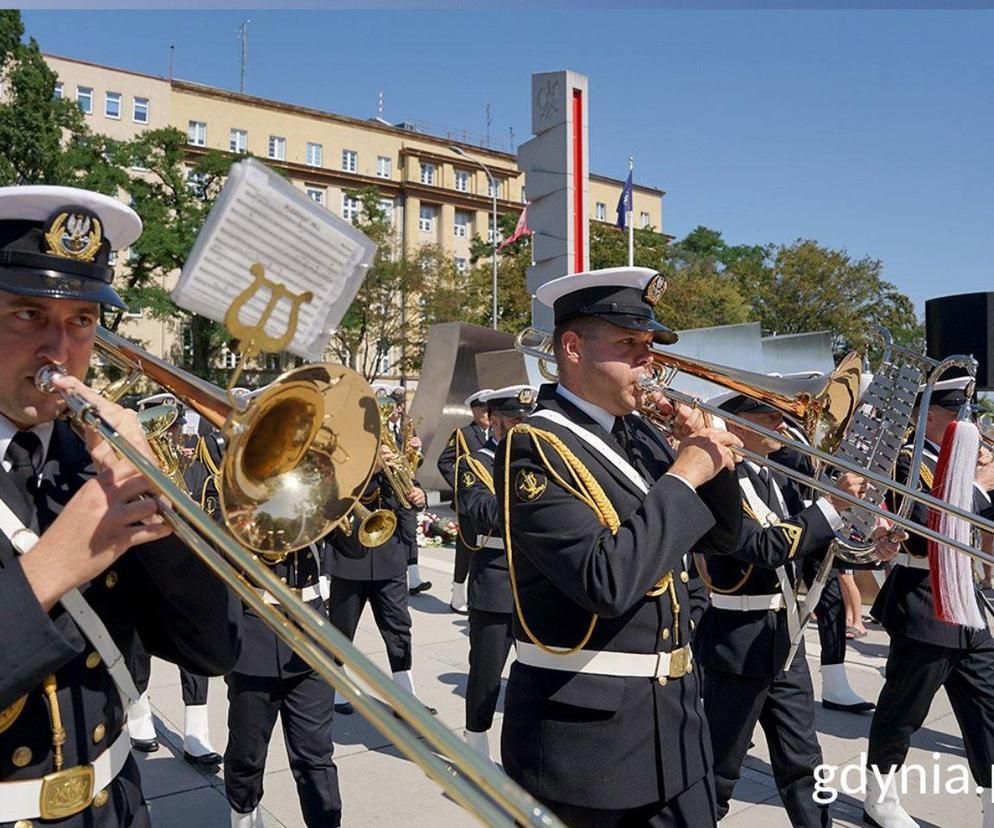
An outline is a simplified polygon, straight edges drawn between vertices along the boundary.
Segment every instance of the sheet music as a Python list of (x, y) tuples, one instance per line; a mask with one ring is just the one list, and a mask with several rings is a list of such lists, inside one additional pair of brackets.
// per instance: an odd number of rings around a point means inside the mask
[[(296, 335), (285, 350), (309, 360), (321, 360), (330, 337), (353, 300), (375, 252), (375, 244), (349, 223), (327, 211), (257, 160), (247, 159), (232, 166), (229, 177), (209, 215), (171, 296), (175, 302), (185, 309), (223, 323), (225, 313), (236, 297), (254, 281), (249, 269), (257, 261), (264, 266), (266, 279), (285, 285), (292, 293), (313, 292), (312, 302), (300, 304)], [(278, 337), (285, 332), (291, 309), (290, 301), (279, 301), (266, 324), (266, 333)], [(262, 290), (246, 304), (239, 317), (246, 325), (257, 322), (271, 297), (269, 290)]]

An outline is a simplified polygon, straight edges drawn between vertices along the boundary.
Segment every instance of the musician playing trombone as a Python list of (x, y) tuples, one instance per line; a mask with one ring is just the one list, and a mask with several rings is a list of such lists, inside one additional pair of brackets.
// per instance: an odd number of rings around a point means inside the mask
[(638, 383), (651, 364), (650, 344), (676, 342), (676, 335), (656, 320), (653, 309), (664, 287), (660, 276), (645, 268), (616, 268), (566, 276), (540, 286), (535, 297), (555, 314), (554, 348), (560, 382), (540, 388), (537, 410), (501, 442), (495, 461), (495, 482), (515, 603), (514, 634), (517, 652), (507, 686), (501, 753), (506, 772), (571, 826), (669, 825), (714, 826), (716, 819), (709, 739), (689, 643), (691, 634), (688, 559), (692, 549), (732, 552), (739, 541), (741, 510), (732, 450), (740, 441), (728, 432), (708, 429), (700, 412), (684, 408), (675, 411), (657, 394), (659, 410), (675, 415), (679, 452), (674, 455), (657, 429), (633, 413), (644, 398)]
[[(796, 590), (799, 573), (794, 569), (806, 555), (824, 552), (841, 526), (845, 502), (822, 497), (806, 508), (796, 485), (749, 460), (741, 460), (735, 468), (743, 502), (742, 536), (734, 555), (708, 555), (705, 566), (712, 600), (695, 633), (694, 644), (704, 671), (704, 705), (710, 728), (719, 819), (726, 813), (757, 723), (762, 727), (768, 743), (774, 779), (792, 825), (807, 828), (831, 825), (828, 805), (815, 800), (815, 769), (823, 760), (815, 731), (813, 686), (805, 655)], [(774, 432), (785, 428), (781, 413), (765, 403), (736, 392), (711, 400), (711, 404)], [(780, 442), (730, 422), (728, 427), (755, 455), (767, 456), (781, 447)], [(835, 485), (853, 495), (860, 495), (863, 479), (845, 474)], [(894, 556), (897, 545), (882, 540), (877, 554)], [(800, 638), (800, 644), (790, 660), (791, 642)]]
[(109, 196), (72, 188), (32, 186), (0, 188), (0, 458), (0, 630), (0, 825), (149, 826), (150, 821), (124, 721), (126, 706), (138, 693), (124, 665), (139, 636), (148, 651), (198, 673), (216, 675), (232, 668), (238, 637), (238, 606), (223, 585), (177, 540), (156, 513), (153, 487), (127, 460), (119, 459), (110, 445), (89, 431), (81, 440), (59, 416), (63, 397), (38, 391), (34, 378), (39, 369), (58, 363), (65, 370), (56, 387), (81, 395), (148, 459), (155, 461), (134, 414), (101, 398), (84, 385), (101, 306), (125, 307), (111, 285), (110, 251), (129, 247), (141, 233), (141, 221), (131, 209)]
[[(977, 589), (975, 597), (980, 621), (977, 627), (945, 622), (936, 618), (927, 542), (916, 535), (910, 535), (874, 603), (870, 614), (882, 624), (891, 638), (883, 686), (871, 724), (867, 754), (868, 773), (864, 812), (869, 824), (892, 828), (913, 828), (918, 824), (901, 805), (897, 783), (900, 777), (895, 771), (905, 762), (912, 734), (920, 728), (939, 689), (944, 687), (960, 727), (967, 759), (976, 784), (984, 789), (982, 799), (984, 828), (994, 827), (994, 806), (991, 801), (992, 767), (994, 760), (994, 644), (985, 612), (986, 602)], [(919, 479), (908, 484), (930, 492), (944, 435), (962, 407), (971, 402), (967, 396), (968, 376), (937, 381), (928, 406), (923, 460)], [(986, 514), (992, 500), (985, 488), (994, 488), (994, 481), (983, 476), (984, 484), (975, 488), (973, 511)], [(911, 466), (913, 446), (910, 442), (902, 449), (897, 462), (897, 481), (905, 481)], [(910, 518), (927, 525), (928, 508), (915, 504)]]

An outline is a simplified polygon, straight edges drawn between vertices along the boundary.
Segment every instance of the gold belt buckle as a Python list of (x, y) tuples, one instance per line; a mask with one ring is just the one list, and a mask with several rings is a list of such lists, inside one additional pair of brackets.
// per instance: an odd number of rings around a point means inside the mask
[(48, 774), (43, 777), (40, 799), (40, 814), (42, 819), (49, 820), (61, 819), (77, 814), (89, 806), (93, 798), (94, 772), (92, 765), (83, 765)]
[(691, 666), (691, 654), (689, 646), (685, 646), (670, 653), (670, 661), (669, 678), (680, 678), (690, 672)]

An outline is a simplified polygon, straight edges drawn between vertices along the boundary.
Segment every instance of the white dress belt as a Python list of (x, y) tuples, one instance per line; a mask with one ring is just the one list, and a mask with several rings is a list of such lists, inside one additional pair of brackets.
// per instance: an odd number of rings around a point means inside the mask
[(781, 593), (766, 595), (730, 595), (714, 593), (711, 596), (711, 605), (717, 609), (743, 612), (762, 611), (778, 611), (784, 608), (784, 597)]
[(906, 552), (900, 552), (894, 560), (894, 564), (923, 570), (930, 570), (928, 557), (919, 557), (911, 555)]
[[(324, 599), (328, 597), (322, 587), (323, 585), (319, 583), (298, 589), (296, 588), (290, 588), (292, 592), (304, 602), (309, 602), (318, 598)], [(263, 589), (257, 589), (266, 604), (277, 605), (282, 603), (278, 598), (271, 593)]]
[[(30, 820), (42, 818), (41, 808), (43, 788), (46, 784), (46, 778), (19, 781), (9, 781), (0, 783), (0, 822), (14, 822), (20, 820)], [(74, 770), (92, 769), (93, 780), (88, 797), (76, 813), (90, 806), (93, 796), (111, 784), (123, 767), (129, 755), (131, 746), (129, 734), (126, 727), (110, 747), (100, 753), (91, 765), (59, 772), (64, 774)], [(49, 778), (57, 775), (50, 773)]]
[(563, 654), (550, 653), (531, 643), (516, 641), (516, 660), (530, 666), (569, 672), (625, 677), (678, 678), (692, 671), (692, 653), (689, 644), (670, 652), (661, 652), (649, 654), (638, 654), (604, 651), (579, 650), (573, 653)]

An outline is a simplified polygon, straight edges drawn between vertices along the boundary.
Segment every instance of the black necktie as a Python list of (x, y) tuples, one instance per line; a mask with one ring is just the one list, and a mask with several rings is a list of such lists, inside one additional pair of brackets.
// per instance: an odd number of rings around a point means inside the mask
[(6, 453), (6, 459), (11, 465), (11, 474), (19, 491), (26, 493), (28, 501), (34, 503), (38, 494), (38, 478), (44, 459), (44, 453), (40, 438), (33, 432), (18, 431), (11, 440)]
[(627, 426), (623, 417), (616, 417), (614, 424), (611, 430), (611, 434), (615, 438), (622, 448), (625, 456), (633, 465), (636, 465), (631, 448), (630, 438)]
[(777, 482), (767, 467), (761, 467), (757, 475), (758, 479), (757, 492), (770, 509), (781, 519), (786, 517), (781, 506), (781, 500), (777, 492)]

